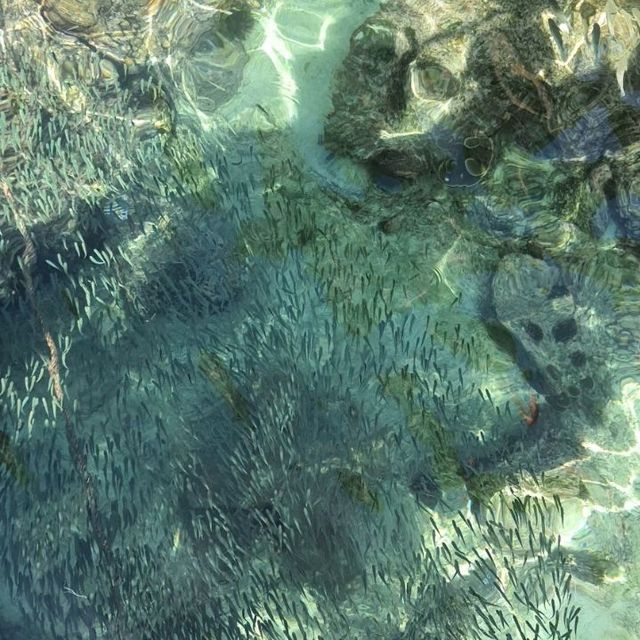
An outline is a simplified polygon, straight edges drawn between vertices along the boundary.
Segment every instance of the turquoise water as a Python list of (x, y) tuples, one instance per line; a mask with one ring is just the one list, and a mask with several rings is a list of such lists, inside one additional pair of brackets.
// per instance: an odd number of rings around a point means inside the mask
[(182, 1), (78, 11), (72, 1), (34, 8), (2, 4), (1, 100), (0, 339), (0, 640), (30, 638), (213, 639), (631, 639), (639, 637), (639, 327), (638, 57), (640, 11), (634, 2), (397, 2), (320, 0), (229, 3)]

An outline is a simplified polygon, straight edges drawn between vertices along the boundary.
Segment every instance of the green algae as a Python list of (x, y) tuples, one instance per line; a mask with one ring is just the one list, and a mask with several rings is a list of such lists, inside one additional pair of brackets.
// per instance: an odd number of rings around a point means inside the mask
[(234, 380), (231, 372), (226, 364), (218, 355), (212, 352), (202, 352), (199, 359), (198, 367), (202, 374), (207, 378), (214, 388), (226, 402), (233, 414), (236, 420), (246, 427), (251, 429), (251, 418), (250, 405), (249, 401), (246, 397), (240, 390)]
[(14, 449), (9, 437), (4, 431), (0, 431), (0, 468), (5, 469), (10, 476), (21, 486), (25, 486), (28, 482), (30, 477), (26, 467)]
[(504, 489), (508, 486), (507, 477), (504, 473), (490, 471), (485, 472), (474, 472), (465, 476), (465, 484), (470, 498), (475, 502), (481, 505), (488, 505), (492, 497)]
[(337, 474), (339, 485), (353, 500), (363, 505), (374, 512), (378, 512), (382, 511), (382, 504), (377, 492), (371, 488), (365, 480), (362, 474), (348, 469), (340, 469)]
[(418, 378), (415, 374), (404, 371), (397, 375), (388, 375), (380, 381), (384, 395), (394, 399), (404, 411), (406, 416), (410, 433), (422, 446), (432, 461), (433, 466), (432, 471), (433, 478), (441, 489), (446, 489), (460, 486), (463, 472), (458, 453), (453, 445), (452, 438), (442, 423), (434, 413), (426, 408), (418, 406), (414, 400), (414, 389), (419, 388)]

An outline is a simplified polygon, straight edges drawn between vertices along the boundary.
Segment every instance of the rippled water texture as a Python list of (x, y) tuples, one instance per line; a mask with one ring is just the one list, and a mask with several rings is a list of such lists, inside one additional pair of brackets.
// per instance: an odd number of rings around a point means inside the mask
[(634, 0), (350, 0), (45, 0), (0, 2), (0, 639), (232, 640), (464, 640), (497, 639), (632, 640), (640, 637), (640, 352), (640, 8)]

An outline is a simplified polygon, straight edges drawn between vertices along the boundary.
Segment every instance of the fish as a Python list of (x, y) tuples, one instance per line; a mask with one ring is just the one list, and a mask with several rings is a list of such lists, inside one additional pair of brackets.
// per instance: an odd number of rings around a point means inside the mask
[(599, 62), (600, 56), (600, 26), (596, 21), (593, 26), (591, 36), (593, 51), (596, 62)]
[(529, 397), (528, 407), (528, 411), (521, 410), (521, 416), (526, 426), (530, 427), (536, 424), (539, 417), (539, 404), (537, 399), (537, 395), (534, 393)]

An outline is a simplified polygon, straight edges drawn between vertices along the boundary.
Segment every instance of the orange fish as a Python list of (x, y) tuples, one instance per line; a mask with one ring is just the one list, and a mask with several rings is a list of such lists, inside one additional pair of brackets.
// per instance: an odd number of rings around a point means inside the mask
[(533, 426), (537, 421), (539, 417), (539, 406), (537, 396), (534, 392), (529, 398), (528, 407), (528, 411), (526, 411), (521, 407), (520, 414), (525, 424), (529, 427)]

